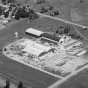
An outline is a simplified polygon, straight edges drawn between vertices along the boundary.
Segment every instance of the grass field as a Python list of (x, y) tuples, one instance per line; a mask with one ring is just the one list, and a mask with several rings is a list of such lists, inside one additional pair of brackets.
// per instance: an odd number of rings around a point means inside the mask
[(88, 16), (88, 13), (87, 15), (88, 11), (87, 9), (88, 7), (88, 1), (86, 0), (81, 0), (84, 2), (80, 3), (80, 0), (53, 0), (55, 1), (51, 0), (50, 0), (53, 6), (55, 7), (59, 7), (61, 12), (62, 17), (62, 19), (64, 15), (65, 19), (72, 21), (76, 23), (82, 24), (87, 26), (88, 24), (87, 25), (88, 22), (88, 18), (87, 20)]
[[(60, 14), (56, 17), (59, 17), (73, 22), (87, 26), (88, 26), (88, 9), (87, 11), (88, 5), (88, 1), (86, 0), (82, 0), (81, 4), (80, 1), (81, 0), (47, 0), (47, 2), (43, 4), (39, 5), (36, 5), (35, 2), (37, 0), (30, 0), (29, 2), (28, 0), (27, 4), (30, 3), (30, 6), (35, 9), (37, 10), (35, 11), (39, 11), (40, 7), (43, 6), (52, 6), (56, 9), (59, 10)], [(21, 0), (23, 1), (18, 0), (22, 3), (26, 3), (25, 1), (27, 0)], [(48, 14), (50, 13), (45, 13)]]

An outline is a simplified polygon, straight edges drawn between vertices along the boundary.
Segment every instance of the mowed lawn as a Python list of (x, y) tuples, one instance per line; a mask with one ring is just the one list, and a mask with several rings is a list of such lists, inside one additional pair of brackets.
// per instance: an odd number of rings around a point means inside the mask
[(81, 0), (50, 0), (51, 4), (55, 7), (60, 8), (61, 14), (63, 19), (63, 15), (64, 17), (64, 18), (73, 22), (87, 26), (88, 26), (88, 0), (82, 0), (81, 4), (80, 1)]

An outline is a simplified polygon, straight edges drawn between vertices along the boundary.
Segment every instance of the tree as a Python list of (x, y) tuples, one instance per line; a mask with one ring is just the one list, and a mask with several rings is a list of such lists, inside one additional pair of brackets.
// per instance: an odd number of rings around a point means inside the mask
[(66, 24), (65, 28), (64, 29), (64, 33), (68, 34), (71, 28), (70, 24)]
[(3, 87), (5, 88), (10, 88), (10, 81), (8, 80), (6, 80), (6, 86)]
[(18, 87), (16, 88), (25, 88), (23, 86), (23, 82), (19, 81)]
[(0, 17), (2, 15), (3, 11), (1, 5), (0, 8)]
[(83, 3), (84, 1), (85, 0), (80, 0), (80, 3)]
[(57, 10), (53, 10), (50, 12), (50, 16), (55, 16), (59, 15), (59, 11)]
[(49, 11), (45, 8), (43, 7), (42, 7), (41, 6), (40, 13), (45, 13)]
[(60, 34), (64, 34), (64, 31), (65, 27), (66, 26), (62, 25), (58, 28), (58, 33)]
[(30, 10), (29, 15), (28, 17), (30, 21), (34, 20), (40, 17), (32, 10)]

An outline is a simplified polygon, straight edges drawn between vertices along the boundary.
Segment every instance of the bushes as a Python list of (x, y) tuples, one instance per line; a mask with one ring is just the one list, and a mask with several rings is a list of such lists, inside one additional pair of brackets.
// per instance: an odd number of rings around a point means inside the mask
[(59, 10), (53, 10), (50, 12), (50, 16), (58, 16), (59, 14)]
[(26, 11), (24, 8), (20, 8), (16, 10), (18, 11), (15, 13), (15, 19), (18, 20), (21, 18), (29, 18), (29, 20), (33, 20), (38, 18), (39, 16), (31, 9), (28, 10), (30, 11)]
[(74, 34), (75, 33), (71, 33), (68, 35), (75, 39), (83, 39), (80, 35), (76, 33)]

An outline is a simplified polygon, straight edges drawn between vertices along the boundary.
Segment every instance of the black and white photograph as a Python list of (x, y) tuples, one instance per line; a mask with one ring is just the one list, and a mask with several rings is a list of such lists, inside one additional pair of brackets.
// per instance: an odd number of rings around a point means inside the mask
[(0, 0), (0, 88), (88, 88), (88, 0)]

